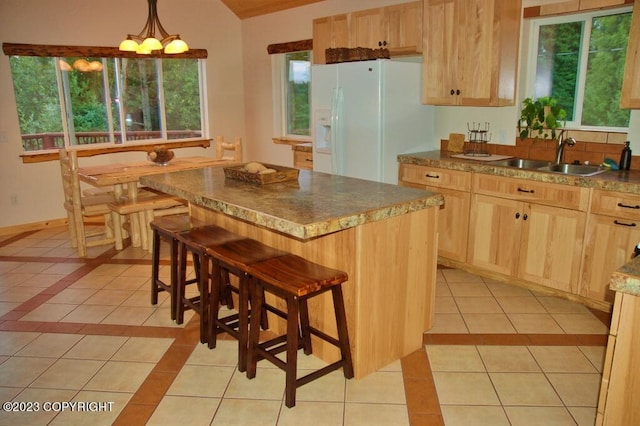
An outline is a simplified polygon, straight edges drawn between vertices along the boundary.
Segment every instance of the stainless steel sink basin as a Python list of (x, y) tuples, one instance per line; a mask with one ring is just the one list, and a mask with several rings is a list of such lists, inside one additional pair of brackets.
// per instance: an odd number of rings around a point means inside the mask
[(542, 160), (538, 160), (517, 158), (513, 158), (509, 159), (501, 160), (491, 162), (488, 164), (505, 167), (510, 167), (522, 169), (531, 169), (533, 170), (538, 169), (541, 167), (549, 166), (552, 164), (550, 162)]
[(538, 170), (543, 171), (565, 174), (569, 175), (590, 176), (606, 172), (611, 169), (605, 167), (594, 165), (586, 165), (564, 164), (552, 164), (547, 166), (538, 168)]

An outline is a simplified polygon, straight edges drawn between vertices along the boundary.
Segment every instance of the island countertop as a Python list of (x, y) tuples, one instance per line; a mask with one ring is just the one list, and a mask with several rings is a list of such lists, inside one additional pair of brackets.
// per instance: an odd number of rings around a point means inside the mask
[(145, 186), (186, 199), (194, 205), (212, 210), (304, 240), (313, 238), (368, 223), (442, 205), (444, 200), (442, 195), (434, 192), (304, 170), (300, 171), (298, 180), (262, 185), (225, 178), (223, 167), (209, 167), (205, 168), (145, 176), (139, 180)]

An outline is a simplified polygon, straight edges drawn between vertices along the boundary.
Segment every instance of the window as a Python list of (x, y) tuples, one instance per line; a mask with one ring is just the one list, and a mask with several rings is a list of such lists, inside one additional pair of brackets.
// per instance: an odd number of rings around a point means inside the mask
[(63, 146), (134, 143), (134, 141), (152, 141), (203, 138), (202, 92), (203, 64), (199, 59), (124, 58), (11, 56), (10, 62), (24, 151), (39, 151), (57, 149)]
[(284, 54), (284, 80), (282, 85), (283, 89), (283, 112), (285, 124), (286, 135), (291, 137), (302, 136), (310, 137), (310, 107), (311, 51), (302, 51)]
[(529, 77), (530, 86), (527, 91), (532, 97), (553, 96), (567, 112), (567, 127), (579, 128), (587, 130), (619, 130), (628, 128), (629, 124), (630, 110), (620, 109), (620, 99), (623, 73), (631, 20), (631, 11), (627, 8), (612, 11), (600, 11), (582, 14), (532, 20), (532, 50), (535, 54), (534, 66), (528, 67), (534, 75)]

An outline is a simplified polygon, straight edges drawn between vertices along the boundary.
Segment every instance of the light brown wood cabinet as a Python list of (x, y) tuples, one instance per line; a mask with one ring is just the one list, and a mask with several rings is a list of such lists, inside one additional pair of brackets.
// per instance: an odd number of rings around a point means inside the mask
[(613, 312), (604, 364), (602, 374), (602, 379), (595, 424), (601, 426), (640, 425), (640, 410), (638, 409), (637, 396), (640, 392), (640, 358), (637, 354), (637, 350), (640, 346), (640, 296), (616, 292)]
[(630, 259), (634, 248), (640, 241), (640, 195), (598, 190), (594, 190), (592, 195), (591, 210), (588, 221), (587, 227), (580, 295), (596, 300), (613, 303), (614, 292), (609, 289), (609, 283), (612, 273)]
[(349, 42), (348, 15), (344, 14), (321, 18), (313, 19), (313, 62), (316, 64), (322, 64), (326, 63), (325, 58), (325, 50), (329, 48), (346, 47)]
[[(577, 292), (579, 282), (582, 251), (586, 219), (586, 205), (589, 189), (509, 178), (475, 174), (473, 183), (474, 193), (472, 197), (467, 262), (477, 267), (571, 293)], [(568, 208), (554, 207), (560, 204)]]
[(466, 172), (409, 164), (401, 164), (399, 171), (399, 181), (401, 185), (430, 190), (441, 193), (445, 197), (445, 202), (439, 213), (438, 220), (438, 255), (450, 259), (462, 262), (466, 261), (470, 201), (471, 173)]
[(522, 8), (521, 0), (425, 0), (423, 14), (423, 71), (422, 100), (424, 104), (441, 105), (492, 106), (513, 105), (515, 101), (518, 54)]
[(640, 109), (640, 0), (634, 3), (633, 13), (627, 51), (623, 81), (621, 92), (621, 108), (627, 108)]
[(369, 9), (334, 16), (315, 19), (313, 23), (313, 36), (314, 54), (313, 63), (318, 64), (325, 64), (325, 49), (343, 47), (349, 48), (360, 47), (376, 49), (383, 47), (388, 48), (391, 55), (401, 55), (420, 54), (422, 47), (422, 0), (385, 7)]
[(294, 167), (301, 169), (313, 170), (313, 153), (311, 152), (294, 150)]

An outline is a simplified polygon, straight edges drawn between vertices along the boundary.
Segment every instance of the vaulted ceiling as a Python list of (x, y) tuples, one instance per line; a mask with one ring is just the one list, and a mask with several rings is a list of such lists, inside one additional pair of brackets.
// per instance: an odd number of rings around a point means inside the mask
[(318, 2), (323, 0), (221, 0), (228, 7), (241, 19), (262, 15), (274, 12)]

